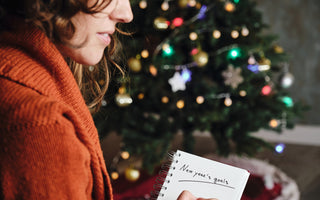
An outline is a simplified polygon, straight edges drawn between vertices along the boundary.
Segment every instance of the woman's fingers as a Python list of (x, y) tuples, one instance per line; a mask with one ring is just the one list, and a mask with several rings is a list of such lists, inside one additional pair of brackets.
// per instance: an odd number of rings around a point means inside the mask
[(182, 192), (179, 196), (177, 200), (219, 200), (215, 198), (204, 199), (206, 198), (196, 198), (193, 194), (186, 190)]

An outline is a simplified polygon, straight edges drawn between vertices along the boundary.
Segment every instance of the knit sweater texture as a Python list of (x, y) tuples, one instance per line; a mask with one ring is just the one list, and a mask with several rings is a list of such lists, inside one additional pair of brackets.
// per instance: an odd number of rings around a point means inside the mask
[(56, 47), (46, 36), (43, 32), (31, 26), (20, 24), (19, 29), (13, 32), (4, 32), (0, 34), (0, 185), (0, 199), (35, 199), (57, 200), (112, 199), (112, 189), (102, 152), (96, 127), (72, 73), (69, 67)]

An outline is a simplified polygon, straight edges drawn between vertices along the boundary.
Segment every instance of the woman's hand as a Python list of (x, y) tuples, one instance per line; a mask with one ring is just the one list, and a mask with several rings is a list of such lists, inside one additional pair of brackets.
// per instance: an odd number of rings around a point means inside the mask
[(187, 192), (186, 190), (182, 192), (179, 196), (177, 200), (217, 200), (219, 199), (211, 198), (210, 199), (198, 198), (196, 197), (188, 191)]

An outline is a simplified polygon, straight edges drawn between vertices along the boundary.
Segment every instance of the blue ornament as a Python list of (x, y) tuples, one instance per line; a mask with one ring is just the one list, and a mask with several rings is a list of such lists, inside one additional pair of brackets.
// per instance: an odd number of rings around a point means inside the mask
[(199, 13), (198, 14), (197, 18), (201, 20), (205, 18), (207, 16), (205, 14), (207, 10), (207, 6), (205, 5), (203, 5), (200, 9)]
[(259, 71), (259, 65), (251, 65), (251, 64), (246, 67), (251, 71), (255, 73), (258, 73)]

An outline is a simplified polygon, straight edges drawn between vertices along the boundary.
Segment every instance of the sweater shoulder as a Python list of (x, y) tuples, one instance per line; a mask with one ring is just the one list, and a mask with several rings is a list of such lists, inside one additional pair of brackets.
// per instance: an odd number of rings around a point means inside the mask
[(63, 102), (58, 101), (58, 99), (44, 95), (33, 89), (21, 84), (16, 82), (0, 76), (0, 126), (2, 127), (15, 128), (19, 129), (19, 126), (26, 127), (46, 125), (55, 123), (59, 123), (59, 121), (64, 115), (68, 110), (67, 106), (63, 104)]

